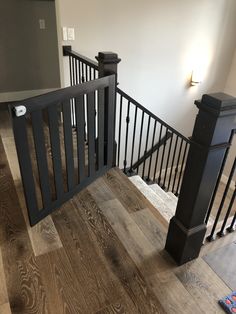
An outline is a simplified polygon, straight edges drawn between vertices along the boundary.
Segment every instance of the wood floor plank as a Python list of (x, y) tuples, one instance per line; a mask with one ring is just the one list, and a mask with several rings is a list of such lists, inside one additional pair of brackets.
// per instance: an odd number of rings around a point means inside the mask
[(6, 153), (10, 168), (12, 175), (14, 181), (22, 179), (21, 178), (20, 172), (15, 145), (15, 142), (13, 137), (9, 137), (7, 138), (2, 138), (3, 145)]
[(96, 312), (95, 314), (115, 314), (136, 313), (136, 310), (132, 303), (126, 299), (123, 298), (114, 303), (109, 305), (106, 307)]
[(35, 256), (38, 256), (57, 249), (62, 248), (61, 240), (50, 215), (41, 221), (36, 225), (32, 227), (30, 226), (28, 217), (27, 208), (25, 202), (24, 194), (22, 185), (20, 180), (15, 183), (18, 196), (21, 207), (27, 227), (28, 232), (34, 252)]
[(165, 311), (158, 300), (153, 293), (148, 287), (146, 282), (143, 276), (127, 253), (124, 247), (121, 243), (99, 207), (97, 205), (88, 191), (84, 190), (79, 195), (75, 196), (73, 200), (76, 202), (77, 206), (81, 209), (80, 212), (85, 222), (93, 233), (96, 240), (100, 247), (104, 252), (107, 261), (110, 265), (111, 272), (119, 279), (125, 290), (135, 306), (136, 310), (136, 313), (165, 313)]
[(167, 231), (168, 225), (165, 219), (160, 213), (149, 201), (137, 188), (127, 177), (119, 168), (113, 168), (103, 177), (105, 183), (112, 191), (116, 196), (129, 213), (133, 213), (143, 209), (148, 208), (159, 221), (160, 221)]
[(90, 193), (96, 201), (97, 204), (100, 204), (106, 201), (112, 200), (116, 198), (114, 194), (108, 185), (107, 186), (104, 180), (104, 177), (102, 177), (98, 179), (90, 185), (87, 188)]
[(9, 303), (5, 303), (5, 304), (0, 305), (0, 313), (3, 314), (12, 314)]
[(46, 292), (48, 300), (50, 300), (49, 304), (50, 312), (60, 314), (68, 313), (73, 314), (80, 314), (88, 313), (87, 305), (86, 304), (81, 290), (84, 288), (80, 286), (77, 280), (74, 272), (63, 249), (58, 249), (60, 250), (53, 251), (37, 257), (37, 262), (39, 266), (41, 278), (45, 287)]
[(0, 156), (1, 160), (0, 173), (0, 215), (1, 219), (0, 230), (0, 243), (4, 270), (8, 295), (12, 313), (20, 313), (24, 314), (33, 313), (48, 313), (45, 301), (46, 296), (38, 273), (38, 270), (22, 213), (21, 211), (16, 192), (1, 140), (0, 141)]
[[(3, 263), (2, 259), (1, 248), (0, 249), (0, 305), (2, 305), (9, 302), (8, 297), (6, 285), (5, 275)], [(1, 310), (0, 312), (1, 314)]]
[(144, 209), (150, 206), (152, 206), (149, 202), (136, 188), (128, 179), (129, 178), (123, 178), (123, 174), (117, 169), (111, 169), (106, 175), (104, 179), (104, 180), (111, 189), (122, 204), (129, 212), (135, 212), (139, 210)]
[(203, 313), (224, 313), (221, 309), (218, 304), (218, 300), (224, 296), (230, 293), (231, 291), (208, 265), (203, 259), (198, 259), (194, 261), (180, 267), (175, 270), (175, 273), (177, 277), (190, 293), (193, 299), (197, 301)]
[(95, 312), (111, 303), (121, 297), (122, 293), (121, 294), (122, 287), (115, 277), (111, 275), (103, 260), (101, 258), (101, 251), (96, 242), (91, 236), (91, 232), (86, 225), (85, 221), (83, 220), (73, 202), (69, 202), (62, 207), (62, 209), (53, 213), (53, 219), (60, 235), (67, 255), (75, 273), (77, 279), (83, 289), (83, 294), (86, 302), (90, 306), (91, 312)]
[(145, 276), (158, 272), (164, 271), (168, 266), (163, 258), (159, 254), (159, 250), (153, 245), (148, 240), (144, 234), (125, 209), (122, 205), (118, 200), (111, 200), (103, 203), (100, 208), (108, 220), (110, 222), (118, 237), (137, 266), (144, 275)]
[(11, 125), (10, 116), (8, 111), (6, 109), (5, 111), (1, 111), (0, 124), (0, 133), (2, 138), (14, 137), (13, 136), (13, 131)]
[(143, 232), (152, 245), (157, 249), (163, 250), (161, 249), (163, 249), (165, 245), (166, 235), (165, 229), (162, 224), (159, 223), (159, 222), (149, 209), (147, 208), (134, 213), (133, 212), (131, 216), (138, 226)]
[(14, 138), (12, 137), (7, 138), (3, 139), (3, 143), (4, 147), (6, 153), (10, 168), (14, 180), (17, 193), (22, 211), (23, 211), (24, 217), (31, 242), (34, 251), (35, 257), (40, 255), (62, 247), (62, 245), (59, 236), (50, 215), (38, 224), (32, 228), (30, 227), (23, 189), (20, 172), (15, 145)]
[(175, 275), (172, 271), (167, 271), (162, 273), (151, 276), (147, 279), (154, 292), (158, 298), (165, 309), (167, 313), (172, 314), (179, 313), (183, 314), (187, 314), (192, 313), (201, 314), (202, 312), (197, 303), (193, 299), (192, 297)]

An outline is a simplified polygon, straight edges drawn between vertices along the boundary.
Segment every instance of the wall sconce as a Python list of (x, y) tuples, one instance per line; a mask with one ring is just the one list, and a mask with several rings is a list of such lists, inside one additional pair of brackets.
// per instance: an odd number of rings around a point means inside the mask
[(198, 70), (193, 70), (191, 78), (191, 83), (190, 81), (191, 86), (195, 86), (201, 83), (203, 79), (203, 76), (202, 71)]

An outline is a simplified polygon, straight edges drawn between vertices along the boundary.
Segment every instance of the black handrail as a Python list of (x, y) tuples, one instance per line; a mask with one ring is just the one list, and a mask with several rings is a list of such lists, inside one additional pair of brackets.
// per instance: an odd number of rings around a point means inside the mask
[[(117, 88), (117, 110), (118, 148), (117, 165), (122, 168), (125, 173), (129, 175), (138, 174), (145, 180), (149, 182), (157, 182), (162, 188), (173, 192), (178, 196), (181, 186), (188, 149), (190, 144), (190, 140), (181, 134), (143, 106), (119, 88)], [(134, 156), (137, 156), (137, 162), (133, 162)], [(123, 155), (123, 160), (119, 157)]]
[(70, 46), (63, 46), (63, 55), (66, 56), (70, 56), (77, 59), (78, 60), (96, 70), (98, 70), (98, 63), (95, 61), (76, 52), (72, 50), (71, 50)]

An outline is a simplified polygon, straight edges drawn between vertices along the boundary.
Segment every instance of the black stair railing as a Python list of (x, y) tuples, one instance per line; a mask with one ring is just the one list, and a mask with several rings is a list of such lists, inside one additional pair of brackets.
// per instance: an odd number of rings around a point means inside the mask
[[(116, 158), (116, 165), (123, 170), (125, 174), (130, 175), (138, 174), (148, 183), (158, 183), (164, 190), (171, 191), (178, 197), (181, 186), (190, 140), (184, 136), (151, 112), (123, 91), (117, 87), (116, 92), (116, 106), (115, 137), (117, 145)], [(94, 61), (71, 50), (71, 46), (64, 46), (63, 51), (64, 56), (69, 56), (70, 82), (71, 85), (78, 84), (88, 80), (92, 80), (99, 76), (99, 65)], [(111, 72), (115, 72), (114, 67), (119, 60), (115, 62), (108, 59), (113, 55), (107, 52), (107, 58), (106, 63), (110, 68)], [(72, 119), (74, 128), (76, 126), (76, 118)], [(100, 71), (103, 72), (104, 64), (100, 65)], [(73, 113), (73, 102), (72, 105), (71, 103)]]
[(117, 159), (117, 165), (122, 168), (127, 175), (139, 174), (145, 180), (150, 183), (157, 182), (163, 189), (174, 192), (177, 196), (180, 189), (184, 167), (188, 151), (190, 140), (185, 137), (151, 112), (120, 89), (117, 87), (117, 102), (116, 119), (117, 123), (116, 134), (118, 148)]
[[(209, 226), (210, 233), (207, 237), (207, 241), (212, 241), (216, 239), (216, 236), (222, 237), (228, 232), (233, 232), (235, 229), (236, 215), (235, 213), (236, 209), (235, 205), (236, 191), (235, 177), (236, 169), (236, 157), (234, 157), (232, 162), (232, 156), (229, 155), (232, 150), (232, 146), (234, 137), (236, 130), (232, 129), (227, 148), (226, 149), (221, 168), (219, 173), (214, 191), (212, 197), (208, 210), (205, 221)], [(223, 178), (225, 171), (226, 167), (230, 169), (229, 174), (226, 178), (226, 183), (223, 183)]]

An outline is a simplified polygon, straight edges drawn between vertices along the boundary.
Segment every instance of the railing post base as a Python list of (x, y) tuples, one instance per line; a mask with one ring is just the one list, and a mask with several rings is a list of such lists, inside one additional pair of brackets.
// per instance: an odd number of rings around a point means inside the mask
[(170, 222), (169, 228), (169, 232), (167, 238), (165, 249), (174, 259), (177, 264), (181, 265), (194, 259), (198, 257), (200, 252), (201, 247), (203, 243), (204, 237), (207, 229), (205, 223), (195, 228), (189, 230), (184, 227), (174, 216)]

